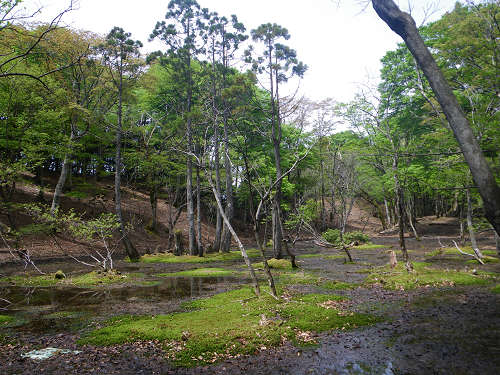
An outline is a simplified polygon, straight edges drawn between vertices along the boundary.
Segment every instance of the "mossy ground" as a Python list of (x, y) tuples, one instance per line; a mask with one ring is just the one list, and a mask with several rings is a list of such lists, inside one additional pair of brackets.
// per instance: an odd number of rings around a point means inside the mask
[[(292, 266), (290, 261), (286, 259), (278, 259), (272, 258), (267, 260), (268, 266), (272, 269), (273, 269), (288, 270), (286, 269), (292, 270)], [(254, 267), (257, 268), (263, 269), (265, 267), (264, 266), (263, 262), (259, 262), (254, 264)]]
[(367, 243), (357, 246), (355, 246), (351, 249), (360, 250), (372, 250), (384, 248), (388, 247), (384, 245), (379, 245), (371, 243)]
[[(463, 255), (459, 253), (457, 249), (453, 247), (449, 247), (451, 248), (439, 248), (425, 254), (426, 257), (432, 257), (448, 255), (458, 255), (463, 256)], [(497, 256), (498, 254), (496, 251), (492, 250), (481, 250), (482, 254), (486, 256)], [(464, 246), (466, 247), (461, 247), (462, 250), (471, 254), (473, 253), (472, 247), (470, 246)]]
[(342, 306), (342, 297), (331, 295), (320, 295), (316, 294), (287, 296), (276, 300), (265, 293), (257, 299), (250, 288), (243, 288), (204, 299), (197, 300), (184, 305), (194, 311), (154, 316), (125, 316), (116, 318), (108, 322), (106, 327), (93, 331), (79, 341), (80, 344), (109, 345), (148, 340), (157, 340), (162, 342), (171, 360), (178, 366), (189, 367), (197, 365), (213, 363), (225, 358), (235, 357), (245, 354), (253, 354), (267, 347), (280, 345), (284, 339), (310, 345), (312, 332), (321, 332), (336, 329), (348, 329), (373, 323), (379, 320), (372, 316), (346, 311)]
[(68, 277), (64, 279), (56, 279), (53, 274), (35, 276), (29, 275), (19, 275), (0, 278), (0, 283), (10, 283), (19, 286), (32, 286), (45, 287), (59, 285), (83, 287), (89, 287), (94, 286), (128, 282), (142, 276), (142, 274), (136, 274), (132, 273), (128, 274), (119, 274), (114, 271), (102, 272), (92, 271), (92, 272), (72, 277)]
[[(207, 254), (203, 257), (186, 255), (176, 256), (170, 253), (160, 254), (155, 254), (145, 255), (141, 257), (139, 261), (143, 263), (205, 263), (227, 261), (243, 260), (242, 256), (240, 251), (232, 251), (228, 253), (211, 253)], [(251, 249), (246, 251), (250, 258), (260, 257), (260, 251), (255, 249)]]
[(0, 327), (5, 324), (12, 323), (10, 322), (14, 321), (14, 317), (6, 315), (0, 315)]
[(387, 266), (373, 268), (365, 281), (367, 285), (379, 283), (383, 285), (386, 289), (399, 289), (403, 290), (412, 289), (420, 287), (437, 286), (470, 285), (484, 285), (492, 282), (495, 278), (491, 275), (486, 273), (479, 273), (477, 276), (469, 272), (453, 270), (445, 270), (430, 267), (430, 264), (422, 262), (413, 262), (414, 272), (410, 273), (406, 271), (404, 264), (400, 263), (393, 269)]
[(227, 269), (221, 268), (195, 268), (197, 269), (183, 271), (172, 273), (164, 273), (158, 274), (155, 276), (166, 277), (179, 277), (177, 276), (186, 277), (218, 277), (235, 276), (240, 274), (240, 272), (232, 271)]

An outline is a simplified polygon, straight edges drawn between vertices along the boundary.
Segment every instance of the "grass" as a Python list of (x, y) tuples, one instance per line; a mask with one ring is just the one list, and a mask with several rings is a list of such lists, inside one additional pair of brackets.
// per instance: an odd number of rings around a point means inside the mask
[(409, 274), (405, 269), (404, 264), (400, 263), (392, 270), (390, 266), (374, 267), (365, 281), (366, 284), (371, 285), (379, 283), (383, 285), (386, 289), (395, 289), (406, 290), (421, 287), (455, 285), (482, 285), (490, 283), (494, 277), (485, 273), (481, 273), (478, 275), (462, 271), (450, 270), (446, 270), (431, 268), (430, 264), (422, 262), (413, 262), (415, 272)]
[(234, 276), (240, 272), (231, 271), (226, 269), (220, 268), (197, 268), (195, 269), (189, 270), (172, 273), (164, 273), (158, 274), (155, 276), (166, 277), (180, 277), (178, 276), (185, 277), (219, 277)]
[(330, 295), (320, 295), (314, 294), (293, 296), (289, 298), (282, 298), (278, 301), (265, 293), (257, 299), (250, 288), (243, 288), (187, 303), (185, 307), (196, 310), (185, 312), (154, 316), (125, 316), (116, 318), (108, 322), (106, 327), (91, 332), (86, 336), (79, 340), (79, 344), (109, 345), (148, 340), (162, 341), (169, 357), (175, 365), (185, 367), (214, 363), (225, 358), (236, 358), (241, 355), (252, 354), (269, 347), (279, 345), (285, 340), (291, 340), (300, 344), (310, 344), (314, 341), (312, 332), (320, 332), (336, 329), (348, 329), (373, 323), (378, 320), (374, 316), (349, 312), (342, 308), (342, 297)]
[(331, 255), (323, 257), (326, 259), (332, 260), (341, 259), (345, 259), (347, 258), (347, 254), (343, 254), (345, 255)]
[(388, 247), (384, 245), (379, 245), (371, 243), (367, 243), (357, 246), (356, 246), (351, 249), (360, 250), (371, 250), (384, 248)]
[(493, 293), (500, 294), (500, 284), (498, 284), (496, 285), (490, 289)]
[(56, 279), (53, 274), (35, 276), (27, 275), (19, 275), (0, 278), (0, 283), (11, 283), (18, 286), (32, 286), (45, 287), (59, 285), (68, 285), (80, 287), (87, 287), (110, 284), (126, 282), (140, 277), (144, 275), (135, 273), (125, 274), (119, 274), (115, 271), (101, 272), (92, 271), (92, 272), (74, 277), (70, 277), (63, 279)]
[[(203, 257), (186, 255), (176, 256), (170, 253), (162, 254), (157, 254), (145, 255), (141, 257), (139, 261), (145, 263), (205, 263), (226, 261), (243, 260), (240, 251), (232, 251), (228, 253), (213, 253), (207, 254)], [(260, 256), (260, 251), (255, 249), (251, 249), (246, 251), (250, 258), (255, 258)]]

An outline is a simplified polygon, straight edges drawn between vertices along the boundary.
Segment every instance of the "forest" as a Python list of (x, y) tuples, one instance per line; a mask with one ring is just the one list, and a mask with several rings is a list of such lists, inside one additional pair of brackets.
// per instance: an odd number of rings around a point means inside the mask
[(163, 49), (148, 54), (123, 24), (102, 35), (61, 25), (74, 2), (47, 23), (35, 22), (37, 11), (25, 11), (23, 0), (1, 0), (0, 5), (0, 374), (220, 374), (224, 373), (267, 374), (497, 374), (500, 310), (500, 5), (497, 0), (459, 1), (438, 19), (419, 26), (391, 0), (366, 2), (403, 41), (381, 59), (380, 80), (361, 83), (351, 102), (330, 98), (315, 101), (290, 90), (308, 71), (307, 59), (289, 45), (293, 37), (285, 26), (270, 22), (248, 30), (236, 15), (222, 15), (200, 6), (196, 0), (165, 1), (165, 17), (152, 18), (150, 40), (160, 42)]

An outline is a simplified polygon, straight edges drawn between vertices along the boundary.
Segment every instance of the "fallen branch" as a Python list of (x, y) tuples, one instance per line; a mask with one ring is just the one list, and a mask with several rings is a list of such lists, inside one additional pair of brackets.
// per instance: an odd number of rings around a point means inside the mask
[(457, 249), (461, 254), (466, 255), (472, 257), (477, 260), (480, 264), (484, 265), (485, 264), (483, 260), (478, 257), (478, 256), (474, 254), (470, 254), (465, 252), (460, 249), (457, 243), (453, 240), (452, 241)]

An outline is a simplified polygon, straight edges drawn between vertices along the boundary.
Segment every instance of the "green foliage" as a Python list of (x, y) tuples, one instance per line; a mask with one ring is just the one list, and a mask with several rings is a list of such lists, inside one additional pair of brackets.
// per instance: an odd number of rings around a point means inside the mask
[(289, 302), (282, 299), (278, 301), (264, 293), (262, 297), (257, 299), (249, 288), (244, 288), (187, 303), (185, 307), (197, 310), (187, 312), (144, 317), (130, 316), (117, 317), (108, 322), (105, 327), (94, 331), (79, 340), (79, 344), (108, 345), (147, 340), (158, 340), (163, 342), (169, 358), (178, 366), (187, 367), (212, 363), (241, 354), (254, 354), (265, 347), (280, 345), (283, 339), (290, 339), (300, 343), (311, 344), (301, 339), (304, 331), (320, 332), (336, 329), (350, 329), (364, 325), (376, 323), (377, 319), (368, 315), (347, 312), (341, 303), (342, 297), (330, 295), (319, 295), (313, 294), (293, 297)]
[[(362, 244), (367, 242), (371, 239), (369, 236), (358, 231), (351, 232), (345, 232), (342, 237), (344, 244), (351, 244), (349, 243), (357, 242)], [(329, 229), (321, 235), (326, 241), (335, 246), (342, 246), (341, 233), (339, 229)]]

